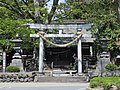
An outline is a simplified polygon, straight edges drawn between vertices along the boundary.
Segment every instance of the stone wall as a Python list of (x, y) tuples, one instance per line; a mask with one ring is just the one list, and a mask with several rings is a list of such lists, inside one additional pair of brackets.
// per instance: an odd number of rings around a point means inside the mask
[(34, 73), (3, 73), (5, 74), (1, 73), (0, 76), (0, 82), (35, 82), (35, 78), (36, 74)]

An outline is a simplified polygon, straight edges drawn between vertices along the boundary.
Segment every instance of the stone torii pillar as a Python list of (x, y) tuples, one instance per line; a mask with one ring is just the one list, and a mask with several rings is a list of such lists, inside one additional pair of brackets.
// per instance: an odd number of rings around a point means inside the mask
[(79, 39), (78, 42), (77, 48), (77, 52), (78, 56), (77, 54), (78, 60), (78, 74), (81, 74), (82, 72), (82, 52), (81, 39)]
[[(44, 51), (44, 43), (42, 38), (40, 36), (39, 39), (39, 73), (42, 73), (43, 71), (43, 61), (44, 57), (43, 59)], [(42, 30), (38, 33), (44, 34), (44, 32)]]
[(42, 73), (43, 71), (43, 56), (44, 50), (43, 52), (44, 49), (43, 40), (40, 36), (39, 43), (39, 72)]

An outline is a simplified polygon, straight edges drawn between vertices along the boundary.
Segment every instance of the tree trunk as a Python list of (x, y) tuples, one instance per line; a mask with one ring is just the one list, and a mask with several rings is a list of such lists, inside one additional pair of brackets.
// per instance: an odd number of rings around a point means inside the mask
[(117, 19), (118, 17), (118, 22), (120, 25), (120, 9), (119, 6), (117, 10), (118, 10), (117, 13), (118, 11)]
[(119, 4), (119, 0), (113, 0), (113, 2), (114, 4), (117, 17), (117, 20), (120, 25), (120, 11)]
[(37, 23), (42, 23), (42, 20), (40, 18), (40, 12), (39, 7), (40, 9), (40, 2), (41, 4), (43, 0), (34, 0), (35, 15), (34, 14), (35, 19), (34, 22)]
[(53, 0), (53, 4), (50, 12), (48, 16), (48, 23), (51, 23), (52, 19), (57, 7), (58, 7), (58, 4), (59, 0)]

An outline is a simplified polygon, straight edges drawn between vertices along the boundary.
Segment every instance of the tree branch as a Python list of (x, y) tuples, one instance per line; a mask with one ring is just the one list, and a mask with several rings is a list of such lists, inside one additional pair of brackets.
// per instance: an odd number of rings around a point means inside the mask
[(25, 1), (26, 0), (22, 0), (23, 3), (27, 6), (28, 6), (27, 0)]
[(48, 16), (48, 23), (51, 23), (52, 18), (55, 12), (58, 5), (59, 0), (53, 0), (53, 3), (52, 8)]
[(21, 16), (24, 15), (22, 13), (17, 10), (15, 10), (17, 9), (13, 7), (9, 4), (3, 1), (0, 1), (0, 5), (8, 9), (9, 10), (10, 10), (17, 13)]
[[(32, 20), (34, 20), (34, 16), (30, 13), (28, 12), (30, 11), (26, 11), (26, 12)], [(27, 0), (26, 1), (24, 0), (21, 1), (29, 8), (28, 6), (29, 6), (27, 2)]]
[(25, 15), (25, 14), (23, 10), (19, 7), (19, 4), (17, 0), (14, 0), (15, 4), (16, 4), (17, 8), (22, 14), (24, 17)]
[[(25, 13), (19, 5), (19, 2), (16, 0), (14, 0), (14, 1), (16, 5), (16, 7), (13, 6), (6, 2), (2, 0), (0, 2), (0, 5), (8, 9), (9, 10), (14, 12), (21, 16), (21, 17), (25, 18), (26, 15), (28, 15), (28, 17), (32, 19), (33, 20), (34, 20), (34, 16), (30, 13), (28, 12), (30, 11), (25, 11)], [(22, 1), (23, 1), (24, 0), (22, 0)]]
[(120, 25), (120, 11), (119, 4), (119, 0), (113, 0), (113, 4), (114, 4), (117, 17), (117, 20)]

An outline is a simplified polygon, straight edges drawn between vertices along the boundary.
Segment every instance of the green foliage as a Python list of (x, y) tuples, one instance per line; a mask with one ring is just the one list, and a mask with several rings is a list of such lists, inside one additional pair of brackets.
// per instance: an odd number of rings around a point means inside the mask
[(31, 30), (28, 28), (21, 25), (26, 23), (26, 21), (22, 20), (23, 21), (18, 20), (14, 20), (7, 18), (4, 19), (0, 18), (0, 23), (1, 21), (0, 28), (0, 46), (6, 50), (4, 51), (10, 51), (12, 47), (13, 43), (12, 45), (11, 39), (12, 40), (16, 38), (16, 34), (20, 35), (19, 36), (23, 41), (22, 45), (21, 45), (23, 49), (25, 48), (26, 49), (34, 47), (33, 46), (33, 42), (31, 42), (31, 39), (29, 35), (30, 35), (30, 34), (35, 32), (35, 30)]
[(117, 65), (113, 64), (107, 64), (105, 67), (106, 70), (109, 71), (115, 71), (117, 67)]
[(97, 45), (99, 50), (100, 48), (101, 50), (101, 44), (99, 40), (100, 38), (104, 38), (103, 37), (102, 35), (105, 33), (106, 34), (106, 38), (108, 38), (111, 40), (108, 43), (108, 50), (112, 50), (118, 48), (116, 45), (115, 40), (116, 37), (119, 36), (120, 26), (117, 21), (118, 17), (116, 13), (117, 13), (116, 8), (118, 8), (117, 4), (118, 3), (119, 3), (119, 0), (118, 1), (117, 3), (115, 1), (117, 0), (87, 0), (87, 2), (84, 0), (67, 0), (66, 3), (64, 3), (60, 4), (59, 8), (58, 9), (58, 13), (57, 11), (56, 17), (58, 18), (58, 22), (62, 22), (63, 19), (86, 19), (87, 21), (87, 23), (94, 23), (94, 25), (91, 29), (91, 34), (92, 32), (93, 36), (97, 38), (97, 41), (96, 42), (100, 45)]
[(102, 87), (105, 89), (103, 90), (109, 90), (109, 89), (111, 85), (116, 85), (120, 90), (120, 77), (96, 77), (90, 80), (90, 86), (91, 88)]
[(0, 18), (5, 18), (3, 19), (10, 17), (8, 18), (15, 19), (16, 18), (14, 14), (10, 11), (4, 7), (0, 7)]
[[(0, 6), (2, 9), (1, 8), (2, 12), (1, 14), (1, 11), (0, 11), (1, 15), (0, 14), (0, 16), (4, 15), (2, 16), (10, 16), (10, 18), (19, 19), (17, 18), (22, 19), (30, 19), (33, 21), (31, 22), (36, 22), (36, 20), (36, 16), (38, 20), (37, 21), (40, 21), (41, 23), (51, 23), (51, 20), (53, 20), (54, 14), (55, 10), (56, 12), (56, 8), (58, 5), (58, 1), (60, 0), (53, 0), (53, 5), (51, 5), (52, 9), (51, 10), (49, 9), (50, 12), (48, 12), (48, 8), (45, 6), (47, 6), (47, 2), (51, 1), (49, 0), (43, 0), (39, 2), (38, 0), (0, 0)], [(48, 17), (49, 15), (50, 22), (49, 22)], [(3, 11), (3, 9), (3, 7), (4, 9)], [(4, 11), (5, 9), (6, 11)], [(36, 13), (37, 11), (37, 15)]]
[[(49, 13), (46, 7), (47, 3), (47, 1), (45, 0), (42, 1), (44, 2), (40, 2), (38, 7), (34, 7), (34, 0), (0, 0), (0, 14), (1, 12), (0, 18), (4, 18), (19, 19), (18, 22), (19, 20), (23, 21), (27, 19), (29, 23), (30, 22), (35, 22), (35, 10), (39, 10), (40, 12), (40, 13), (39, 17), (43, 24), (44, 23), (51, 23), (51, 19), (52, 20), (53, 20), (52, 22), (56, 22), (63, 23), (63, 20), (74, 19), (86, 19), (87, 21), (87, 23), (94, 23), (94, 27), (91, 30), (92, 34), (96, 36), (97, 40), (96, 42), (100, 42), (99, 39), (102, 38), (102, 34), (105, 33), (106, 33), (106, 37), (110, 39), (110, 40), (108, 43), (108, 49), (111, 50), (118, 48), (120, 48), (115, 45), (115, 38), (119, 36), (120, 34), (120, 27), (117, 21), (118, 21), (116, 9), (117, 5), (116, 6), (114, 1), (117, 1), (115, 0), (87, 0), (87, 3), (86, 0), (66, 0), (66, 3), (60, 3), (59, 7), (57, 7), (58, 5), (57, 0), (53, 0), (54, 2), (54, 6), (52, 6), (52, 8), (50, 12)], [(19, 23), (15, 24), (13, 19), (13, 22), (9, 22), (9, 20), (8, 19), (9, 24), (4, 24), (4, 30), (3, 28), (1, 29), (0, 27), (0, 35), (1, 37), (5, 36), (5, 40), (3, 39), (4, 41), (0, 41), (6, 43), (3, 45), (11, 44), (5, 41), (9, 38), (11, 38), (12, 33), (13, 35), (12, 29), (14, 32), (19, 31), (21, 35), (22, 36), (24, 36), (21, 38), (25, 38), (29, 35), (25, 35), (31, 31), (27, 31), (28, 29), (19, 28), (18, 30), (17, 26), (18, 24)], [(27, 44), (30, 39), (28, 37), (25, 42), (26, 43), (26, 47), (27, 49)], [(98, 49), (100, 49), (100, 45), (102, 45), (99, 43)], [(4, 21), (0, 21), (1, 22), (3, 23), (7, 21), (6, 20)], [(12, 27), (8, 29), (8, 26), (10, 26)], [(2, 35), (4, 32), (5, 29), (5, 33), (6, 34)], [(97, 36), (96, 34), (97, 32)], [(6, 37), (7, 35), (7, 39)], [(2, 24), (1, 25), (2, 27)], [(30, 42), (29, 43), (30, 45)]]
[(6, 68), (7, 72), (20, 72), (20, 68), (19, 68), (16, 66), (9, 66)]

